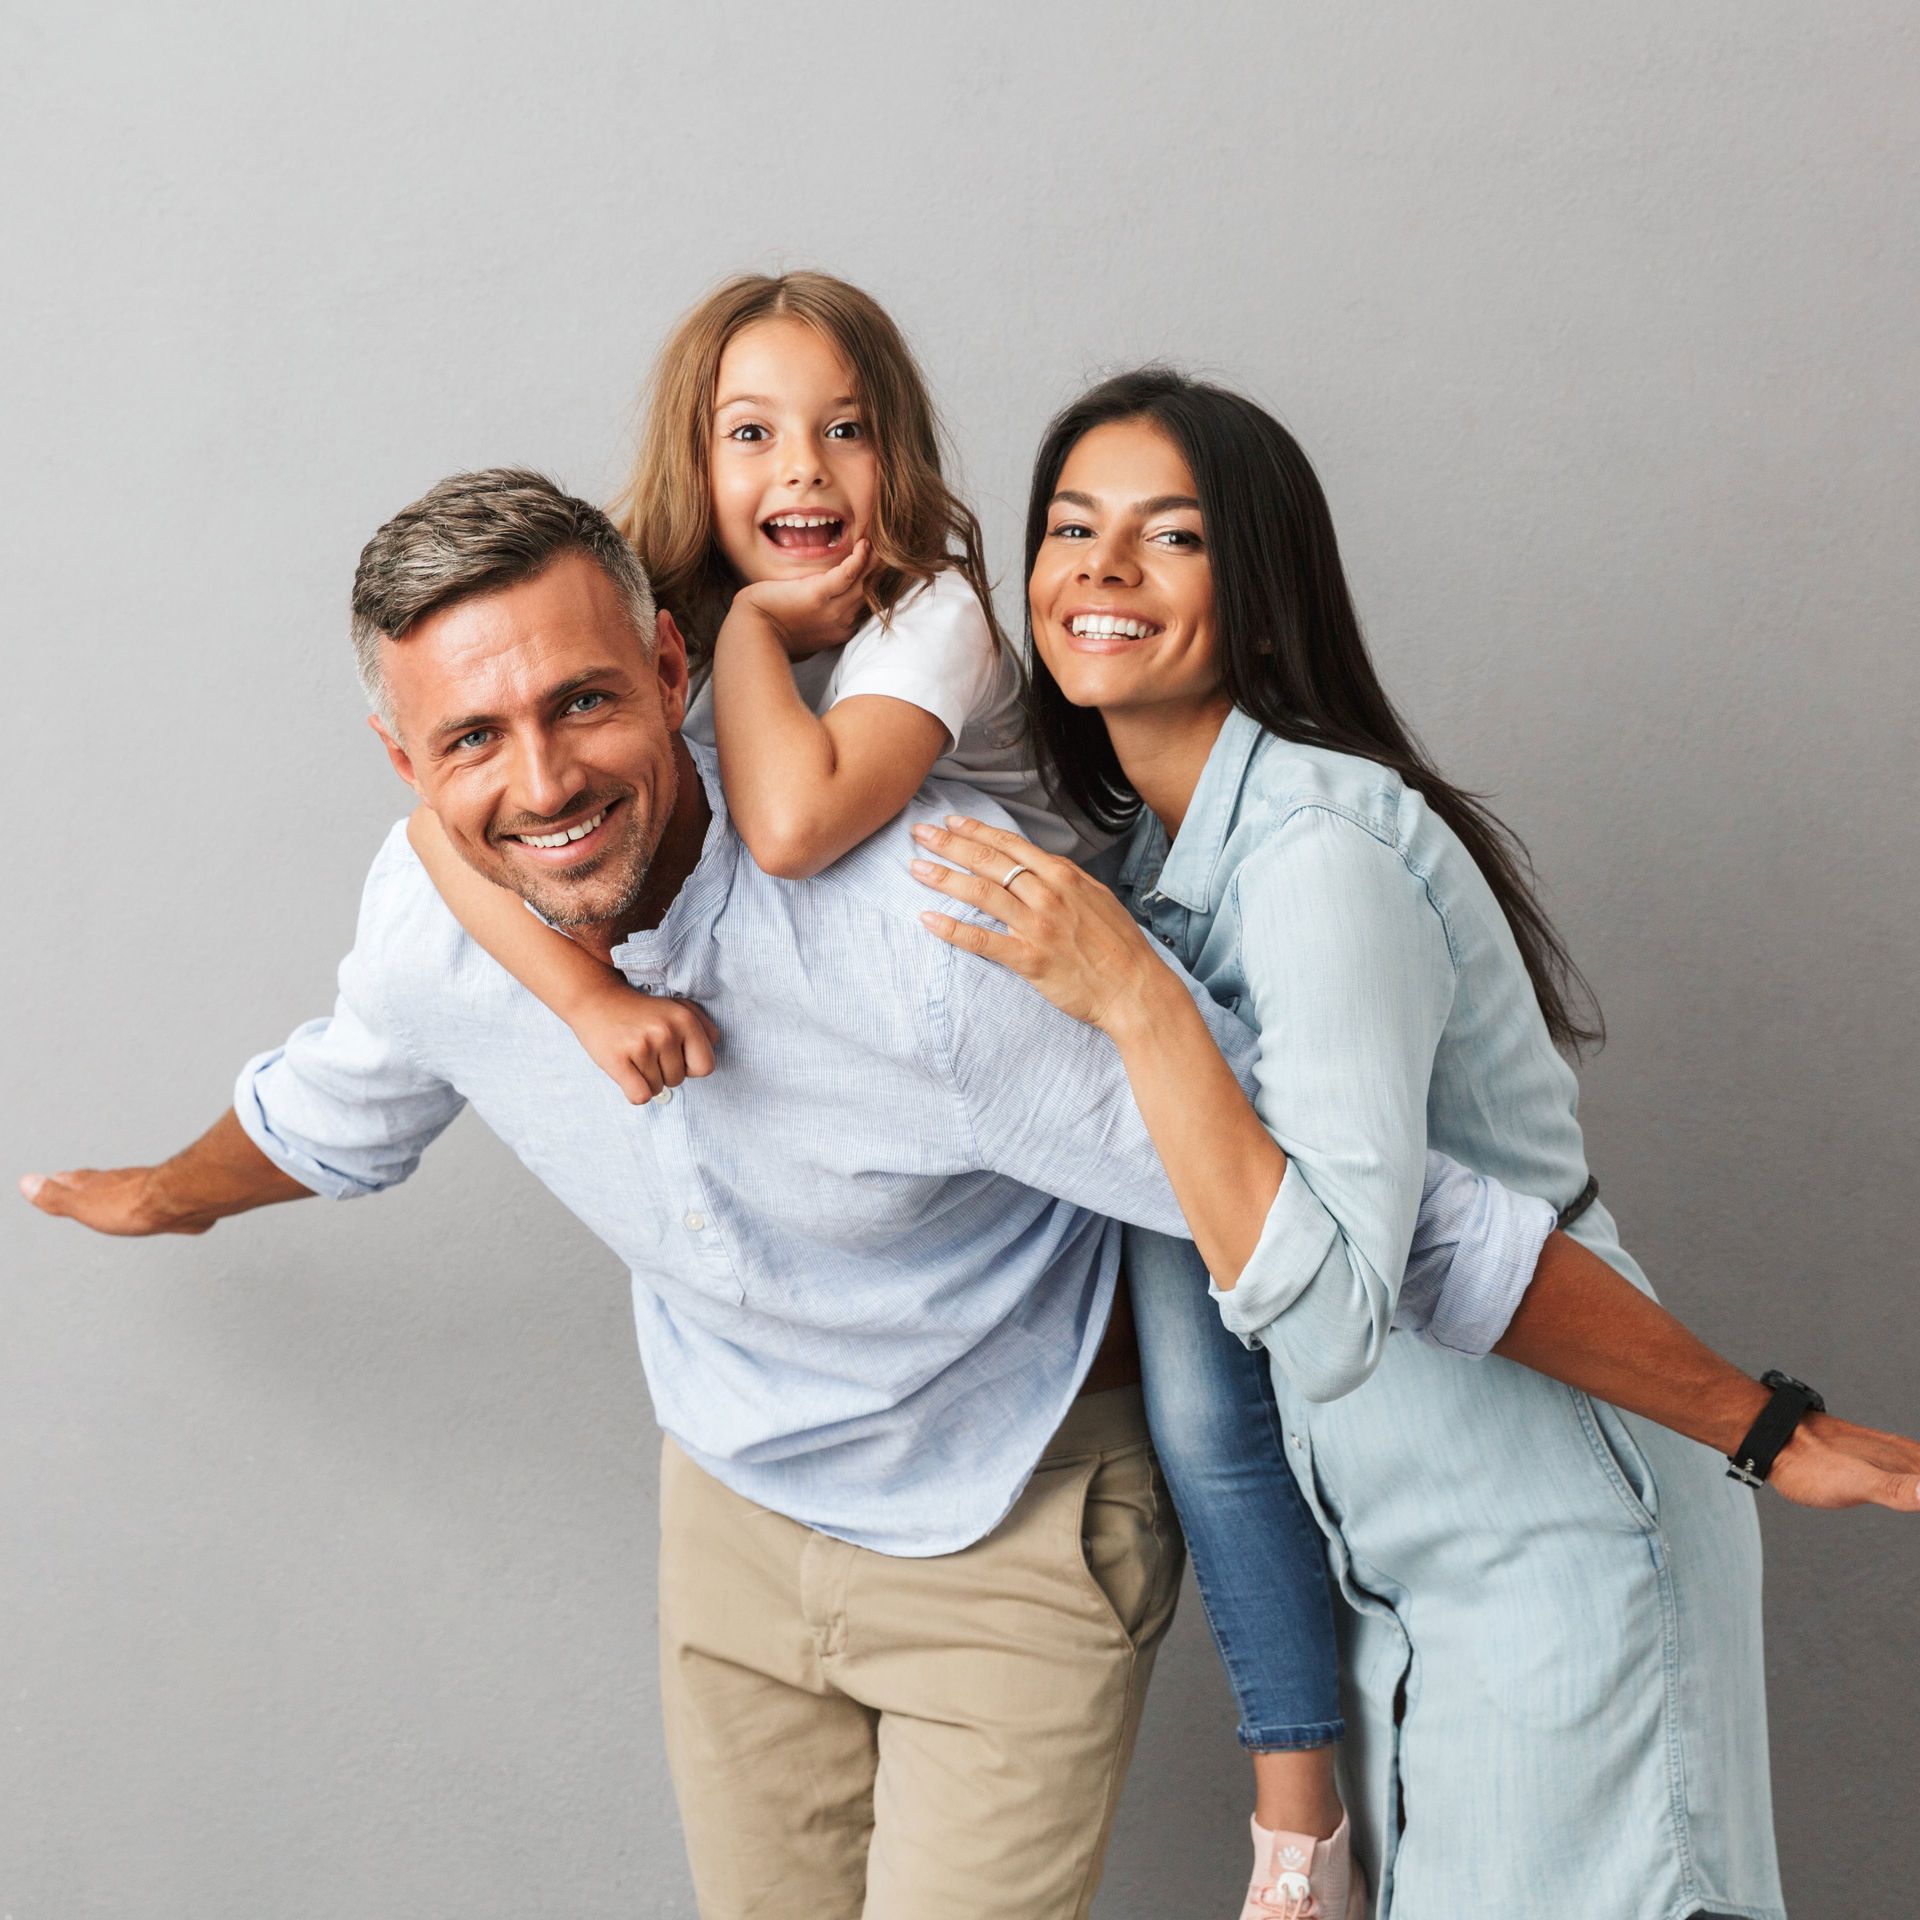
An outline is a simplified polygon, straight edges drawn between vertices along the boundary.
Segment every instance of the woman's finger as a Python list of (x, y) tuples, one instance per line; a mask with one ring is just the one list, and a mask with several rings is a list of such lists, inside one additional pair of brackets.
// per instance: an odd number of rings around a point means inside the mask
[(947, 815), (945, 824), (951, 830), (966, 838), (982, 844), (1036, 870), (1052, 865), (1058, 858), (1015, 831), (990, 825), (964, 815)]
[(962, 921), (936, 911), (926, 911), (920, 915), (922, 923), (931, 932), (951, 945), (995, 962), (1023, 975), (1029, 971), (1026, 962), (1027, 949), (1010, 935), (993, 933), (971, 922)]
[[(1052, 857), (1013, 834), (1006, 837), (1015, 844), (1009, 847), (985, 844), (948, 829), (924, 823), (914, 826), (912, 835), (922, 844), (957, 865), (1003, 887), (1017, 867), (1044, 879), (1049, 878), (1040, 863), (1050, 863)], [(1018, 857), (1022, 849), (1034, 855), (1031, 861)]]
[(981, 909), (1010, 927), (1024, 917), (1018, 895), (998, 883), (924, 859), (911, 862), (911, 870), (922, 883), (950, 897)]

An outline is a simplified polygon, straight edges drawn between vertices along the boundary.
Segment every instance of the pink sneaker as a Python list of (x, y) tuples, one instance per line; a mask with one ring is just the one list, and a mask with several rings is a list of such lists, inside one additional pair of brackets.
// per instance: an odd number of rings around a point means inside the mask
[(1270, 1831), (1253, 1822), (1254, 1871), (1240, 1920), (1368, 1920), (1369, 1902), (1364, 1873), (1350, 1859), (1350, 1823), (1345, 1818), (1332, 1838), (1321, 1840), (1302, 1834)]

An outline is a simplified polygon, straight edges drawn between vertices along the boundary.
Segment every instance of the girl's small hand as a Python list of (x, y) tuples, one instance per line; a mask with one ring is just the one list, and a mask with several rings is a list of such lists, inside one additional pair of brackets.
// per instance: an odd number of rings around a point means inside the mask
[(1063, 1012), (1112, 1034), (1144, 1005), (1147, 989), (1170, 976), (1137, 924), (1113, 894), (1068, 859), (1049, 854), (1015, 833), (952, 814), (943, 828), (922, 824), (913, 829), (916, 840), (954, 865), (919, 859), (911, 863), (915, 876), (934, 889), (986, 912), (1009, 929), (1002, 935), (936, 911), (920, 916), (931, 932), (955, 946), (1000, 963), (1025, 978)]
[(713, 1073), (718, 1029), (699, 1007), (687, 1001), (638, 993), (622, 983), (578, 1012), (570, 1024), (587, 1053), (621, 1088), (631, 1103), (645, 1104), (665, 1089), (679, 1086), (687, 1077), (703, 1077)]
[(740, 589), (735, 600), (756, 610), (772, 625), (790, 659), (799, 659), (846, 641), (867, 611), (861, 590), (871, 557), (871, 544), (864, 538), (856, 541), (846, 557), (826, 572), (791, 580), (759, 582)]

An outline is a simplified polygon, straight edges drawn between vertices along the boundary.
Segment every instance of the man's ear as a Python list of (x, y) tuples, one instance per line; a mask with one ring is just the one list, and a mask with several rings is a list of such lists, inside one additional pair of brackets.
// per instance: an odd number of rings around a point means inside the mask
[(686, 641), (671, 613), (662, 607), (656, 612), (654, 662), (661, 693), (664, 717), (670, 730), (678, 731), (683, 722), (688, 701), (689, 677)]
[(377, 715), (369, 714), (368, 724), (380, 739), (397, 774), (418, 796), (424, 797), (410, 757), (400, 740)]

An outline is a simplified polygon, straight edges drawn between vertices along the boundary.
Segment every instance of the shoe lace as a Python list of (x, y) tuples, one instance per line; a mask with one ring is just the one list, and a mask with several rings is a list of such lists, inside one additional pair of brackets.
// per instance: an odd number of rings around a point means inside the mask
[(1253, 1911), (1265, 1920), (1322, 1920), (1323, 1910), (1305, 1875), (1297, 1871), (1282, 1871), (1267, 1887), (1255, 1889), (1252, 1895)]

